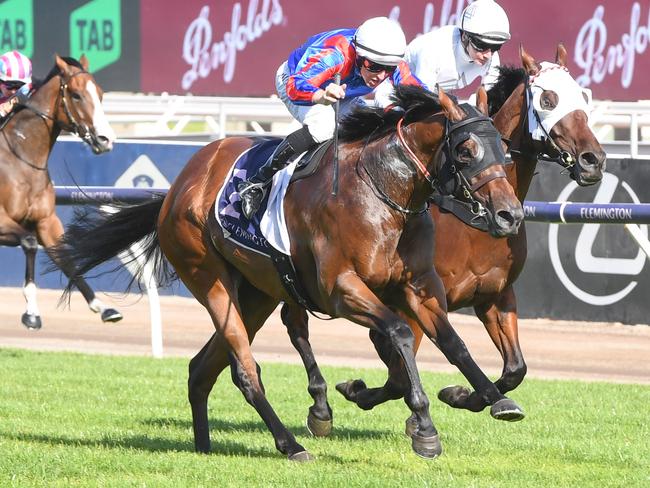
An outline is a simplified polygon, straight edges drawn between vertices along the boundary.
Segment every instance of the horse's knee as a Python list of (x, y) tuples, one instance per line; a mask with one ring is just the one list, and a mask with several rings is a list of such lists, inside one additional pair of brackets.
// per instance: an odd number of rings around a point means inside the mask
[(415, 337), (411, 329), (406, 322), (398, 321), (395, 325), (391, 331), (391, 341), (396, 347), (401, 348), (407, 348), (413, 351), (414, 347)]
[(25, 253), (32, 252), (36, 252), (38, 248), (38, 241), (35, 235), (30, 234), (24, 236), (20, 239), (20, 243), (21, 247)]

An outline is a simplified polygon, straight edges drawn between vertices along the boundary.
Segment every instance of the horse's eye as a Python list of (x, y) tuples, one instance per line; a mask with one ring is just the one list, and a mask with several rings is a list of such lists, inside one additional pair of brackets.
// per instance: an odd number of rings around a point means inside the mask
[(542, 110), (550, 111), (557, 107), (559, 101), (559, 97), (555, 92), (551, 91), (545, 91), (542, 95), (540, 99), (540, 106)]
[(81, 100), (81, 96), (77, 93), (75, 92), (71, 92), (71, 98), (75, 101), (79, 101)]
[(457, 162), (465, 164), (469, 164), (474, 157), (474, 155), (470, 147), (465, 142), (456, 147), (456, 158)]

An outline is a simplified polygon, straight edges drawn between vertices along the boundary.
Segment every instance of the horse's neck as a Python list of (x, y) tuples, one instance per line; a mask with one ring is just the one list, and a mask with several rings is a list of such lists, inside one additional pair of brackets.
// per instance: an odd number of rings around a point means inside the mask
[(417, 170), (409, 162), (411, 158), (405, 151), (396, 134), (394, 134), (373, 142), (361, 154), (362, 173), (367, 171), (378, 191), (403, 208), (408, 209), (420, 208), (423, 204), (416, 195), (418, 176)]
[(14, 115), (5, 128), (5, 134), (12, 134), (5, 139), (11, 147), (12, 152), (32, 165), (40, 167), (46, 167), (48, 158), (54, 144), (61, 131), (55, 121), (39, 116), (37, 112), (56, 118), (56, 93), (53, 87), (45, 85), (35, 92), (27, 103), (35, 110), (25, 107)]
[(507, 177), (517, 196), (520, 201), (524, 200), (534, 176), (537, 162), (536, 154), (532, 139), (528, 131), (526, 114), (528, 109), (525, 100), (525, 86), (520, 84), (493, 117), (495, 126), (504, 139), (510, 140), (510, 149), (514, 150), (513, 163), (507, 170)]

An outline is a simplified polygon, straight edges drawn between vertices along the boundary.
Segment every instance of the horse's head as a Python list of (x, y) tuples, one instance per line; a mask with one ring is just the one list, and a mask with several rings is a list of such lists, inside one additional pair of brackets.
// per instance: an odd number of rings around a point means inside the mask
[(477, 94), (477, 107), (467, 104), (459, 105), (440, 88), (439, 99), (447, 118), (446, 136), (441, 147), (442, 163), (437, 172), (438, 185), (442, 193), (452, 195), (462, 204), (468, 204), (476, 219), (485, 219), (488, 224), (488, 230), (493, 236), (500, 237), (516, 234), (524, 216), (522, 207), (512, 187), (505, 177), (505, 158), (500, 135), (488, 116), (487, 97), (485, 90), (481, 87)]
[(590, 92), (582, 88), (570, 75), (566, 67), (567, 52), (563, 45), (558, 44), (555, 63), (544, 62), (539, 64), (520, 46), (520, 55), (522, 64), (528, 76), (526, 88), (528, 129), (533, 139), (542, 145), (540, 159), (546, 159), (557, 162), (569, 171), (572, 178), (582, 187), (598, 183), (602, 178), (606, 162), (606, 154), (588, 125), (588, 115), (590, 111)]
[(56, 115), (56, 122), (64, 129), (76, 134), (90, 146), (96, 155), (111, 150), (116, 136), (107, 119), (102, 106), (103, 91), (94, 78), (88, 71), (88, 61), (85, 55), (81, 56), (78, 63), (71, 59), (56, 56), (56, 68), (58, 68), (60, 108)]

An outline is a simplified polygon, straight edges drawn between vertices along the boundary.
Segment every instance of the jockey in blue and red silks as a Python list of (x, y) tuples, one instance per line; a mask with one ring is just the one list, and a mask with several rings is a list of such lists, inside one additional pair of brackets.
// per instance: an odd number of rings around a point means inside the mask
[[(367, 20), (357, 29), (336, 29), (313, 36), (290, 54), (289, 59), (280, 66), (276, 74), (276, 85), (277, 93), (295, 119), (304, 124), (300, 129), (290, 134), (282, 141), (268, 161), (252, 177), (238, 186), (244, 214), (248, 219), (256, 212), (275, 173), (285, 167), (292, 156), (303, 152), (315, 145), (333, 137), (335, 126), (335, 114), (332, 104), (341, 100), (339, 116), (346, 114), (358, 103), (363, 103), (359, 97), (369, 94), (387, 78), (394, 85), (401, 83), (423, 85), (413, 74), (403, 59), (406, 47), (405, 37), (400, 25), (384, 16)], [(341, 85), (334, 83), (337, 73), (341, 79)]]

